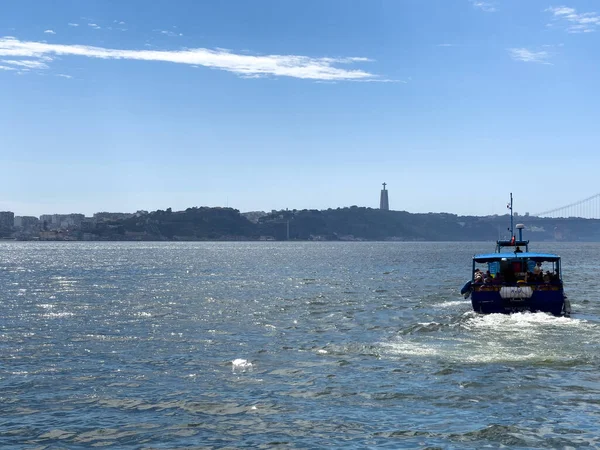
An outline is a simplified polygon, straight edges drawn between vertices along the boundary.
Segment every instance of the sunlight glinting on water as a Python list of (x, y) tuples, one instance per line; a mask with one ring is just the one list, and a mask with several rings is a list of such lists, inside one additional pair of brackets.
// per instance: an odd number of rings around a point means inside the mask
[[(527, 313), (481, 316), (458, 294), (477, 244), (383, 243), (284, 243), (280, 244), (216, 243), (0, 244), (4, 260), (0, 262), (0, 347), (0, 403), (6, 425), (0, 435), (0, 445), (7, 448), (25, 446), (79, 448), (102, 446), (137, 449), (142, 445), (186, 448), (205, 441), (214, 447), (233, 446), (258, 447), (286, 441), (285, 447), (315, 448), (342, 442), (346, 448), (384, 447), (495, 448), (501, 445), (519, 448), (598, 446), (597, 430), (600, 387), (595, 375), (600, 368), (600, 307), (593, 279), (567, 285), (568, 296), (575, 299), (572, 318)], [(561, 247), (565, 263), (574, 272), (582, 255), (597, 259), (598, 249), (582, 246), (570, 252)], [(422, 274), (430, 273), (445, 272), (441, 280)]]

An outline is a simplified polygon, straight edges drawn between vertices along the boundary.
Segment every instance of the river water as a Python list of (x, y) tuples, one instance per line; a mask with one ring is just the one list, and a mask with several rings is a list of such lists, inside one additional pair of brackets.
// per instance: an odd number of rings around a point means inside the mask
[(103, 447), (130, 449), (203, 448), (503, 448), (600, 448), (600, 244), (537, 244), (532, 250), (560, 253), (563, 258), (563, 276), (573, 311), (571, 319), (538, 314), (477, 316), (458, 292), (469, 276), (473, 253), (493, 251), (494, 243), (31, 243), (0, 243), (0, 448), (72, 449)]

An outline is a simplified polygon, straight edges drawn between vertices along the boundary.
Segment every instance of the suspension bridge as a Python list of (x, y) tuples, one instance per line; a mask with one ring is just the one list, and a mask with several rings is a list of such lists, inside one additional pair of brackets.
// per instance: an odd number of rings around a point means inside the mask
[(575, 218), (600, 219), (600, 193), (599, 193), (592, 196), (567, 205), (556, 208), (531, 215), (533, 216), (553, 218)]

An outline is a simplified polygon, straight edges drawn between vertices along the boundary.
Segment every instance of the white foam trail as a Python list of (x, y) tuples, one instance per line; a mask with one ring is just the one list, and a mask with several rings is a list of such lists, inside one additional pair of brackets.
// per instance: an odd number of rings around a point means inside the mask
[(500, 314), (478, 315), (467, 320), (464, 324), (465, 328), (474, 330), (478, 329), (498, 331), (527, 331), (528, 329), (537, 330), (547, 329), (547, 327), (560, 328), (588, 327), (593, 328), (597, 327), (582, 319), (559, 317), (554, 316), (544, 313), (532, 313), (526, 312), (510, 315)]
[(254, 365), (252, 363), (244, 359), (239, 358), (232, 361), (232, 372), (236, 373), (236, 371), (239, 371), (244, 372), (247, 370), (251, 369)]
[(593, 356), (582, 345), (582, 340), (572, 340), (572, 335), (585, 336), (588, 341), (600, 340), (600, 327), (583, 319), (576, 319), (557, 317), (542, 313), (523, 313), (508, 315), (501, 314), (481, 315), (466, 313), (457, 328), (451, 327), (440, 333), (415, 332), (408, 335), (398, 336), (395, 341), (380, 344), (385, 348), (385, 353), (410, 357), (421, 357), (459, 363), (541, 362), (545, 361), (566, 362), (576, 360), (586, 360)]
[(450, 308), (458, 306), (464, 306), (471, 305), (471, 301), (466, 301), (462, 300), (464, 301), (446, 301), (439, 304), (436, 306), (443, 308)]
[(436, 356), (440, 354), (439, 350), (431, 346), (426, 345), (418, 343), (401, 340), (402, 341), (391, 343), (382, 343), (382, 346), (389, 348), (393, 354), (396, 354), (412, 356)]

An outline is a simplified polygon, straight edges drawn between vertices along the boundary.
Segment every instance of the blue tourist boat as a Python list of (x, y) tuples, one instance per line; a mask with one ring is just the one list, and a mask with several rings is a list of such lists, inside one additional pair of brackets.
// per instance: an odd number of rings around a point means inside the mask
[(549, 313), (558, 316), (562, 315), (569, 316), (571, 311), (570, 305), (564, 293), (561, 271), (561, 258), (557, 254), (529, 252), (529, 240), (523, 240), (522, 233), (524, 225), (518, 223), (519, 238), (515, 237), (513, 225), (513, 201), (511, 193), (509, 206), (511, 223), (510, 229), (511, 238), (507, 240), (497, 240), (496, 251), (492, 253), (474, 255), (472, 265), (472, 278), (463, 286), (461, 293), (466, 299), (470, 296), (474, 311), (485, 314), (498, 313), (509, 313), (525, 311)]

